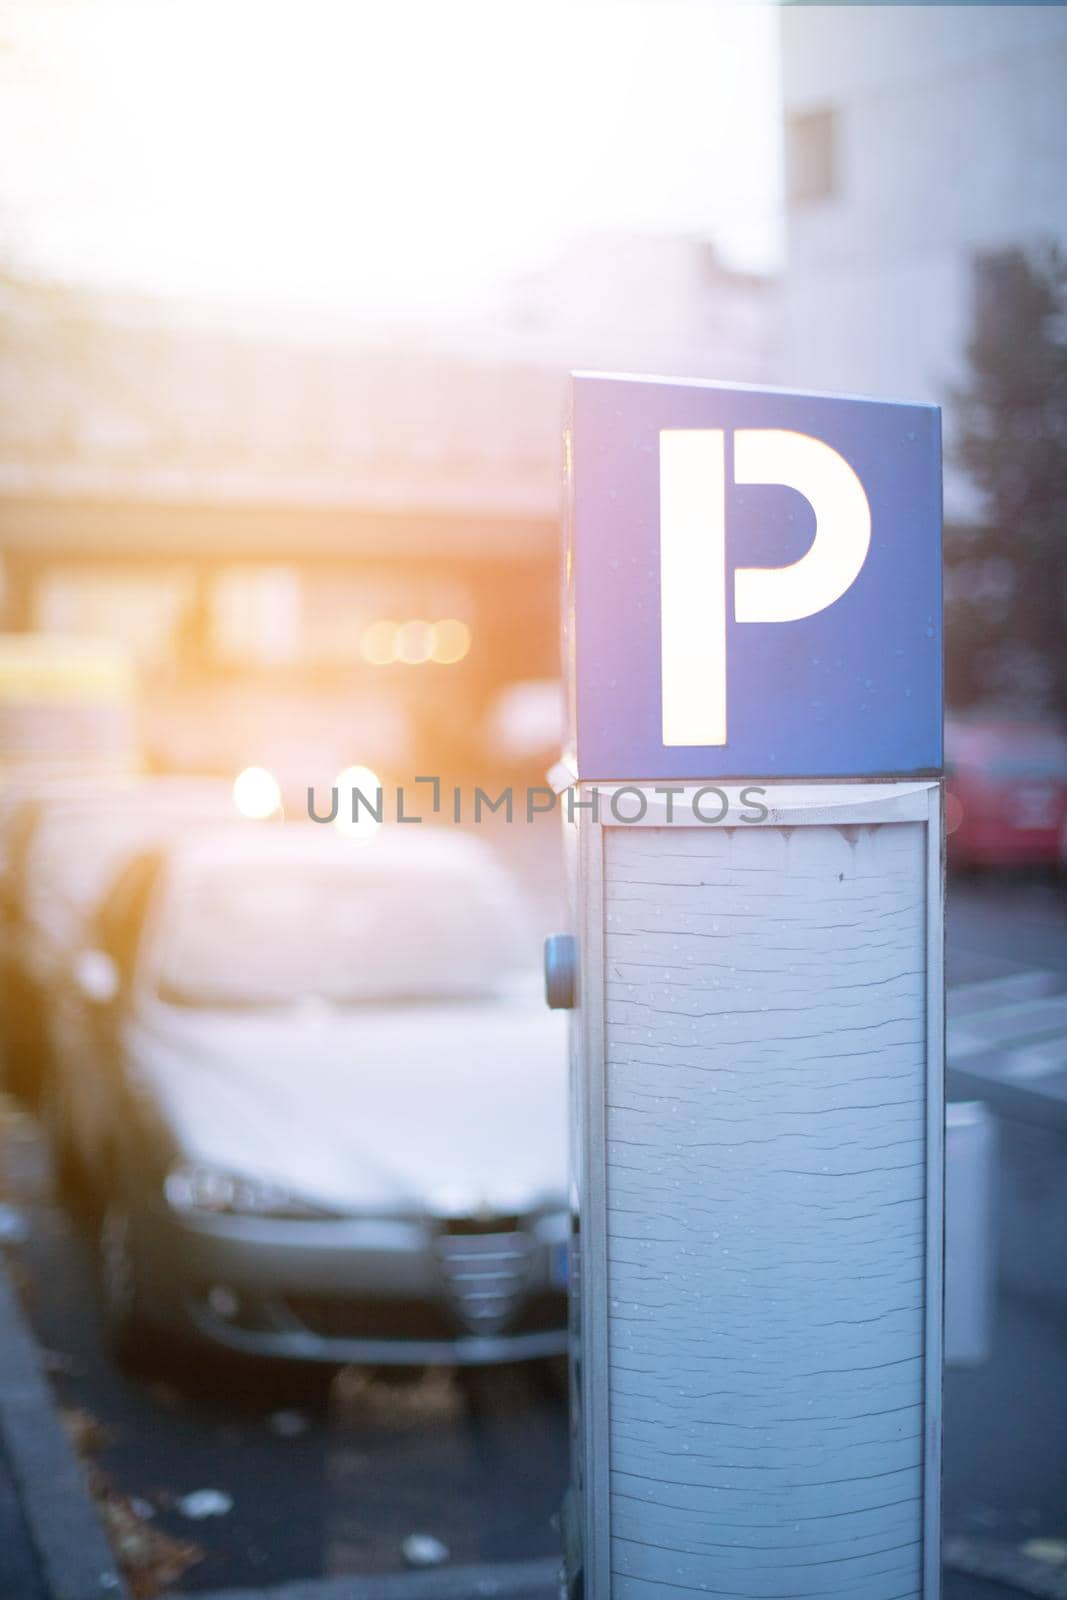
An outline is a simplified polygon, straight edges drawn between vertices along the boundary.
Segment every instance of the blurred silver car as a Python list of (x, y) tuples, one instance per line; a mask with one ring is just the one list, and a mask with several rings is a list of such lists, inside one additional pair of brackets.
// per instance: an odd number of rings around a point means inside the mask
[(518, 972), (520, 911), (509, 880), (482, 842), (443, 830), (386, 828), (360, 843), (307, 824), (215, 832), (132, 863), (100, 912), (96, 948), (82, 953), (74, 972), (89, 1048), (63, 1066), (60, 1138), (66, 1160), (99, 1203), (101, 1283), (119, 1353), (142, 1354), (158, 1326), (198, 1335), (237, 1352), (336, 1363), (484, 1363), (557, 1355), (566, 1348), (566, 1068), (561, 1019), (545, 1010), (535, 975)]

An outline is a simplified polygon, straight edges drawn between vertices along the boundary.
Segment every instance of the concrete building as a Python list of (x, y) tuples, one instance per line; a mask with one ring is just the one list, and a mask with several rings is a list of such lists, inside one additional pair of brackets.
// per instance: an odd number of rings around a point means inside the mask
[[(506, 522), (555, 518), (567, 371), (579, 367), (765, 381), (771, 372), (775, 297), (769, 281), (725, 270), (707, 241), (622, 235), (582, 238), (553, 266), (514, 285), (503, 313), (418, 324), (365, 324), (60, 291), (0, 280), (0, 489), (8, 498), (30, 495), (159, 501), (333, 503), (384, 515), (408, 511)], [(17, 541), (17, 527), (5, 516), (0, 541)]]
[[(779, 377), (786, 384), (943, 403), (959, 377), (976, 300), (1003, 254), (1051, 237), (1067, 242), (1067, 10), (1055, 6), (886, 6), (782, 7), (781, 33), (788, 218), (785, 343)], [(949, 470), (946, 481), (947, 517), (965, 522), (977, 514), (973, 494), (959, 473)]]
[(769, 381), (774, 368), (779, 312), (778, 286), (774, 280), (727, 269), (709, 241), (695, 237), (600, 233), (577, 237), (555, 262), (512, 285), (506, 315), (476, 324), (461, 324), (451, 335), (469, 349), (493, 350), (498, 358), (555, 373), (560, 384), (569, 369), (654, 373), (756, 383)]
[[(156, 724), (146, 735), (154, 759), (183, 766), (269, 758), (268, 745), (306, 746), (317, 718), (324, 763), (370, 759), (397, 767), (439, 745), (442, 759), (475, 760), (469, 741), (504, 684), (558, 671), (558, 529), (562, 427), (568, 368), (595, 367), (765, 380), (770, 372), (775, 297), (772, 284), (724, 271), (705, 241), (625, 238), (584, 239), (554, 267), (517, 285), (505, 314), (418, 326), (357, 325), (88, 295), (0, 279), (0, 594), (4, 627), (106, 633), (126, 640), (139, 660)], [(444, 618), (470, 629), (470, 652), (446, 666), (380, 661), (381, 622), (427, 624)]]

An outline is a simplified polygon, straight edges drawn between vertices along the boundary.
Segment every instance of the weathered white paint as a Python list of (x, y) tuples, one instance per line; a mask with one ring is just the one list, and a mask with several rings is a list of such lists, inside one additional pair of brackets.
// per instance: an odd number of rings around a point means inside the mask
[(935, 1594), (940, 1297), (940, 1148), (939, 1008), (939, 919), (929, 824), (932, 786), (854, 787), (859, 815), (876, 787), (923, 809), (921, 821), (837, 821), (838, 785), (830, 823), (723, 827), (583, 827), (583, 956), (582, 1319), (586, 1572), (591, 1594), (616, 1600), (662, 1600), (666, 1590), (762, 1600), (786, 1596), (890, 1599)]

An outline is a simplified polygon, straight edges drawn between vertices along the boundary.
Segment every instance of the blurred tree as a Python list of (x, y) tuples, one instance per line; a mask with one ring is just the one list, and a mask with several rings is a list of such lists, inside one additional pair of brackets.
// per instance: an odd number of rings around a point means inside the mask
[(1011, 251), (984, 258), (976, 275), (975, 320), (968, 351), (969, 374), (966, 384), (953, 397), (957, 427), (956, 456), (982, 494), (985, 513), (981, 526), (946, 530), (948, 625), (948, 691), (950, 703), (959, 706), (986, 702), (1028, 711), (1049, 711), (1067, 720), (1067, 260), (1056, 246), (1047, 246), (1031, 252)]

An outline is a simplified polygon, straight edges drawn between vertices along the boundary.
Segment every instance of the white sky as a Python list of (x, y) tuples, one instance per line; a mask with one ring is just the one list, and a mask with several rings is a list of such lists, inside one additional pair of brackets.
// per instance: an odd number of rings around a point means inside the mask
[(693, 233), (711, 238), (739, 266), (773, 265), (780, 247), (776, 16), (774, 6), (674, 0), (208, 0), (0, 0), (0, 257), (59, 276), (118, 287), (364, 312), (458, 310), (484, 305), (502, 279), (549, 260), (569, 235), (602, 228)]

